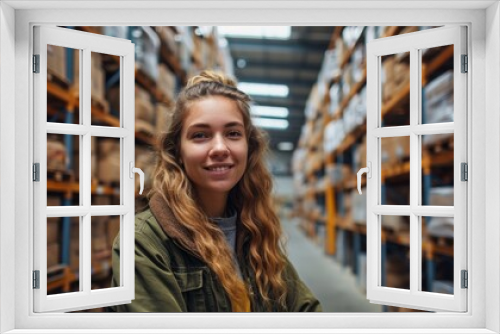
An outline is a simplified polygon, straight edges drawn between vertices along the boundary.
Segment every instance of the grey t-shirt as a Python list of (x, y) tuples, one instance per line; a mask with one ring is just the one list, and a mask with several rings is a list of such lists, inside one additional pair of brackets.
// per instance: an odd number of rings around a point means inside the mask
[(241, 271), (237, 261), (235, 252), (236, 248), (237, 212), (234, 210), (232, 210), (229, 217), (223, 217), (209, 218), (213, 221), (218, 224), (218, 225), (224, 234), (232, 252), (232, 257), (238, 271), (238, 276), (242, 277)]

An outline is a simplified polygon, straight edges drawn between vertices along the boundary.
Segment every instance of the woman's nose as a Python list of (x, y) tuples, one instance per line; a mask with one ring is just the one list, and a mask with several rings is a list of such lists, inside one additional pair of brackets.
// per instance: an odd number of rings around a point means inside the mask
[(229, 150), (225, 140), (222, 136), (216, 135), (213, 140), (213, 144), (212, 148), (210, 152), (211, 155), (220, 156), (225, 156), (229, 154)]

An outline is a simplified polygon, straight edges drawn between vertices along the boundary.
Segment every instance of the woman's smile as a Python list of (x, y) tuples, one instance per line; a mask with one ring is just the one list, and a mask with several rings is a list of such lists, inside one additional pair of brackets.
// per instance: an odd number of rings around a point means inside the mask
[(219, 165), (215, 164), (217, 165), (212, 165), (203, 169), (207, 170), (208, 174), (214, 176), (225, 176), (229, 174), (234, 165), (233, 164), (229, 164)]

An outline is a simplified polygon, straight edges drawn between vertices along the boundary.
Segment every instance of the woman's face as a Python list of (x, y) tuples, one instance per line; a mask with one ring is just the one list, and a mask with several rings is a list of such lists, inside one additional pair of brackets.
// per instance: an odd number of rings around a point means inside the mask
[(242, 114), (235, 101), (221, 96), (210, 96), (191, 104), (183, 123), (180, 145), (180, 158), (186, 173), (200, 196), (206, 196), (227, 195), (242, 177), (245, 171), (247, 163), (248, 147)]

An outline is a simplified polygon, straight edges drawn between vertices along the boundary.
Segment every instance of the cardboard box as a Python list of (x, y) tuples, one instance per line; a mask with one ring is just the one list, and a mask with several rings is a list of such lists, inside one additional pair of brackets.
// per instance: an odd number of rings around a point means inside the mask
[[(105, 101), (105, 74), (104, 70), (97, 66), (91, 66), (91, 98), (104, 105)], [(108, 109), (104, 107), (104, 111), (108, 111)], [(94, 53), (91, 54), (94, 55)], [(94, 58), (94, 56), (91, 57)]]
[(406, 86), (409, 82), (410, 74), (409, 64), (401, 57), (390, 56), (386, 56), (383, 60), (382, 67), (382, 101), (385, 102), (390, 100), (395, 94)]
[(67, 170), (66, 165), (67, 154), (65, 145), (56, 138), (48, 137), (47, 140), (47, 170), (52, 171), (63, 171), (63, 172)]
[(392, 231), (396, 233), (407, 231), (409, 231), (410, 224), (409, 223), (409, 217), (407, 216), (402, 216), (384, 215), (382, 218), (382, 225), (383, 227)]
[(151, 96), (147, 91), (136, 85), (135, 88), (135, 117), (136, 121), (141, 120), (149, 124), (154, 124), (155, 120), (155, 109), (151, 100)]
[(436, 206), (453, 206), (454, 204), (454, 187), (439, 187), (435, 188), (431, 188), (429, 194), (429, 205)]
[(381, 160), (383, 165), (390, 165), (406, 160), (409, 156), (410, 152), (410, 140), (408, 136), (403, 136), (399, 137), (392, 137), (382, 138), (381, 156)]
[(60, 242), (60, 236), (61, 238), (60, 230), (62, 219), (60, 218), (56, 218), (50, 217), (48, 218), (47, 219), (47, 244), (57, 243)]
[(108, 183), (120, 181), (120, 144), (119, 140), (107, 138), (103, 138), (98, 141), (97, 144), (98, 153), (97, 160), (98, 161), (97, 174), (99, 181)]
[(331, 184), (336, 185), (344, 181), (350, 177), (352, 173), (351, 172), (351, 168), (349, 165), (343, 164), (334, 164), (327, 166), (325, 171), (329, 178), (330, 185)]
[(60, 263), (60, 244), (58, 243), (51, 243), (47, 245), (47, 268), (53, 267), (54, 266)]
[(67, 76), (66, 71), (66, 52), (67, 48), (59, 46), (47, 45), (47, 69), (49, 73), (54, 75), (58, 77), (59, 79), (66, 80)]
[[(95, 52), (91, 52), (91, 98), (100, 103), (104, 107), (104, 111), (110, 111), (106, 101), (105, 96), (106, 95), (105, 88), (105, 73), (102, 67), (101, 54)], [(80, 62), (81, 62), (80, 56), (78, 50), (73, 51), (73, 89), (78, 91), (79, 83)]]
[(161, 42), (162, 45), (166, 47), (167, 50), (171, 53), (175, 55), (178, 53), (178, 48), (177, 43), (175, 39), (175, 34), (174, 30), (170, 27), (166, 26), (161, 26), (163, 27), (155, 27), (157, 33), (160, 38)]
[(155, 31), (150, 26), (138, 26), (133, 28), (132, 37), (132, 41), (135, 45), (135, 57), (136, 67), (140, 69), (143, 73), (152, 79), (157, 81), (158, 75), (157, 68), (159, 55), (160, 43), (160, 39)]
[(171, 72), (165, 64), (162, 63), (158, 65), (158, 72), (159, 74), (157, 84), (157, 89), (161, 92), (168, 98), (172, 101), (174, 100), (174, 97), (176, 85), (176, 78), (175, 74)]

